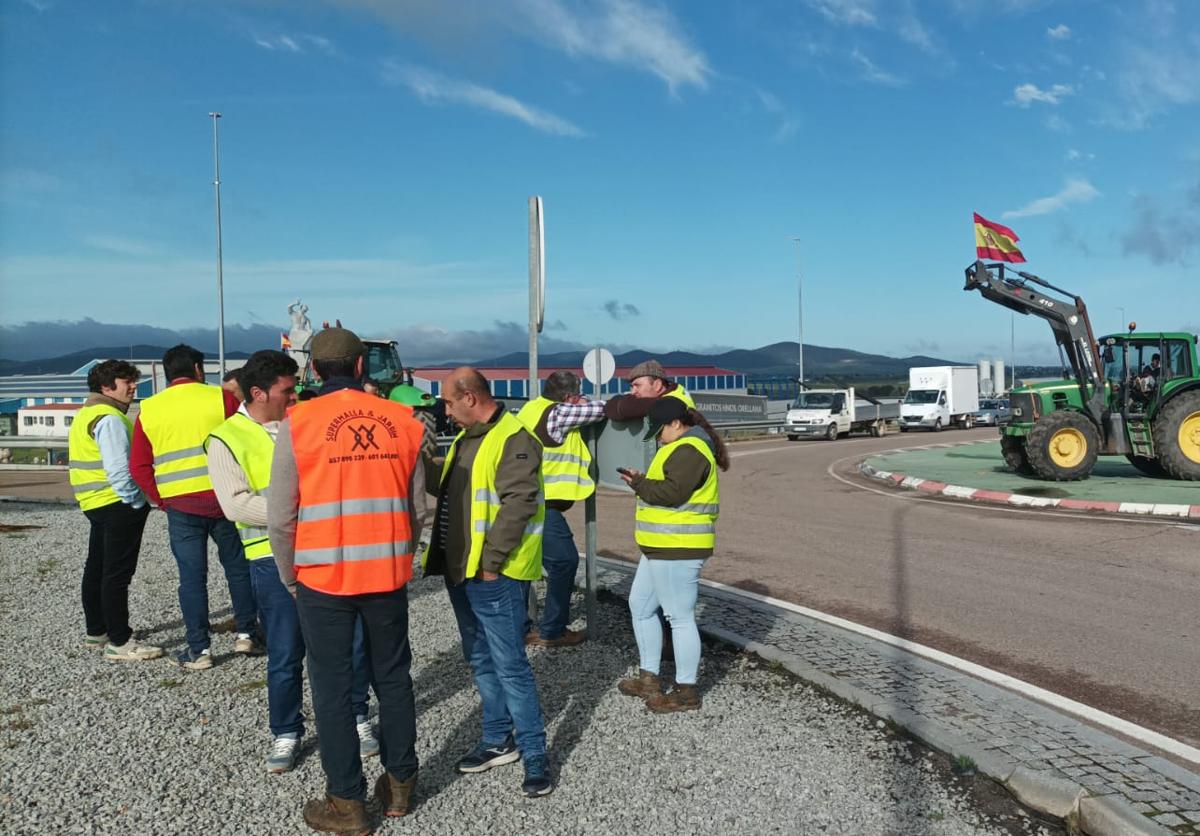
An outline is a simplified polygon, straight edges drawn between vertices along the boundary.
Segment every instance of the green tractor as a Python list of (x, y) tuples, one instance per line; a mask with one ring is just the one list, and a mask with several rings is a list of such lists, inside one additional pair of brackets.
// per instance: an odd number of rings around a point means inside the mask
[[(366, 363), (366, 376), (379, 386), (381, 396), (413, 407), (432, 407), (435, 399), (413, 385), (412, 372), (401, 364), (396, 341), (364, 339), (367, 350)], [(307, 358), (307, 350), (303, 350), (305, 361), (301, 368), (298, 389), (317, 389), (320, 385), (313, 372), (311, 363)]]
[[(1006, 268), (1004, 264), (976, 262), (966, 269), (966, 291), (978, 290), (984, 297), (1021, 314), (1038, 316), (1049, 321), (1070, 379), (1014, 388), (1010, 394), (1012, 422), (1001, 428), (1001, 446), (1006, 464), (1017, 472), (1050, 481), (1082, 480), (1089, 476), (1099, 455), (1123, 455), (1143, 474), (1185, 480), (1200, 480), (1200, 372), (1196, 334), (1138, 331), (1132, 322), (1128, 333), (1095, 338), (1083, 299), (1031, 274)], [(1044, 289), (1060, 294), (1068, 300), (1045, 294)]]

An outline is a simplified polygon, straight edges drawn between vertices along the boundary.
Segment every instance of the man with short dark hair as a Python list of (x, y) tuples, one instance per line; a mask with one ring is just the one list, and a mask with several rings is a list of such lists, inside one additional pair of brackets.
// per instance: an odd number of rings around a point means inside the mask
[(324, 798), (311, 800), (304, 806), (304, 819), (313, 830), (370, 832), (365, 804), (366, 792), (351, 695), (354, 678), (352, 650), (356, 622), (361, 619), (379, 711), (384, 771), (374, 786), (385, 816), (403, 816), (408, 812), (417, 777), (415, 707), (410, 670), (407, 587), (426, 506), (423, 470), (418, 460), (425, 432), (408, 407), (364, 393), (366, 347), (355, 333), (338, 327), (319, 331), (309, 344), (313, 367), (322, 384), (318, 397), (297, 405), (279, 427), (272, 461), (268, 502), (268, 533), (281, 581), (295, 596), (306, 649), (326, 790)]
[(526, 596), (529, 582), (541, 576), (544, 503), (542, 494), (541, 449), (534, 435), (492, 398), (486, 379), (475, 369), (463, 366), (446, 378), (441, 395), (450, 417), (463, 429), (452, 444), (439, 474), (431, 458), (426, 457), (426, 482), (439, 499), (425, 565), (426, 575), (443, 575), (461, 636), (464, 656), (471, 666), (482, 703), (482, 740), (455, 766), (460, 773), (478, 773), (524, 758), (523, 792), (529, 797), (545, 796), (554, 790), (548, 769), (544, 723), (534, 678), (525, 650)]
[(214, 539), (229, 588), (236, 626), (234, 652), (247, 655), (261, 652), (255, 637), (258, 631), (249, 572), (235, 525), (224, 517), (208, 472), (205, 442), (212, 430), (237, 411), (240, 404), (231, 393), (205, 383), (203, 353), (182, 343), (166, 351), (163, 358), (164, 373), (170, 385), (144, 401), (133, 431), (130, 467), (133, 477), (151, 502), (167, 511), (169, 542), (180, 573), (179, 603), (186, 630), (187, 647), (172, 660), (183, 668), (197, 671), (212, 668), (207, 577), (207, 542)]
[(128, 588), (135, 572), (149, 506), (130, 474), (129, 461), (132, 426), (126, 414), (135, 396), (140, 371), (129, 362), (109, 359), (94, 366), (88, 373), (89, 396), (72, 423), (69, 436), (69, 476), (75, 497), (90, 525), (89, 547), (82, 580), (82, 598), (86, 628), (85, 646), (103, 650), (105, 660), (138, 661), (156, 658), (164, 654), (161, 648), (134, 641), (129, 623)]
[(538, 439), (543, 446), (542, 473), (545, 490), (545, 525), (543, 535), (543, 569), (546, 579), (546, 594), (539, 627), (527, 631), (525, 643), (546, 647), (566, 647), (578, 645), (586, 639), (586, 632), (569, 630), (571, 596), (578, 567), (579, 552), (564, 513), (576, 502), (594, 494), (595, 485), (591, 475), (591, 456), (579, 428), (604, 419), (605, 401), (587, 401), (580, 393), (580, 380), (573, 372), (561, 370), (550, 374), (544, 384), (542, 396), (532, 399), (516, 416)]
[(233, 394), (238, 401), (242, 402), (248, 399), (244, 394), (240, 381), (240, 377), (242, 368), (228, 370), (222, 378), (222, 389)]

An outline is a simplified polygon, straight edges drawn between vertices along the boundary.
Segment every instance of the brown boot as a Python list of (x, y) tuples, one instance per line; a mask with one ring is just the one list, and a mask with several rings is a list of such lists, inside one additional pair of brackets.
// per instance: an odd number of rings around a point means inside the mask
[(341, 798), (327, 794), (324, 798), (311, 800), (305, 804), (303, 811), (304, 820), (309, 827), (317, 831), (338, 833), (347, 836), (366, 836), (372, 832), (364, 801)]
[(416, 773), (404, 781), (398, 780), (385, 771), (378, 779), (375, 786), (375, 795), (382, 806), (384, 815), (390, 817), (401, 817), (407, 814), (410, 808), (410, 801), (417, 779)]
[(527, 636), (526, 643), (536, 646), (550, 648), (575, 646), (585, 642), (587, 635), (585, 630), (575, 631), (566, 629), (563, 634), (557, 637), (548, 639), (541, 638), (540, 634), (531, 639)]
[(649, 709), (656, 713), (666, 713), (697, 710), (701, 708), (701, 699), (695, 685), (678, 684), (669, 693), (656, 695), (647, 699), (646, 704)]
[(661, 682), (658, 675), (640, 668), (637, 676), (624, 679), (618, 682), (618, 689), (623, 695), (638, 697), (648, 700), (661, 694)]

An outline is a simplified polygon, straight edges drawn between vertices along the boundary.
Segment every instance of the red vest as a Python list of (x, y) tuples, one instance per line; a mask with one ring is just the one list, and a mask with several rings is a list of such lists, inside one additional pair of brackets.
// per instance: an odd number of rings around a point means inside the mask
[(290, 414), (291, 441), (299, 478), (299, 504), (295, 546), (295, 568), (297, 581), (312, 589), (336, 595), (353, 595), (397, 590), (411, 579), (417, 532), (412, 531), (408, 491), (414, 468), (418, 466), (424, 427), (406, 407), (350, 388), (297, 404)]

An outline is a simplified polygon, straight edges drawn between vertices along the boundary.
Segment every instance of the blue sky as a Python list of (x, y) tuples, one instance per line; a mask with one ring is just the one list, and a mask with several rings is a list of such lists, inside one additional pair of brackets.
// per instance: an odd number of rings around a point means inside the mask
[[(1200, 3), (1021, 0), (800, 0), (737, 3), (634, 0), (244, 0), (240, 2), (3, 0), (0, 15), (0, 357), (51, 320), (183, 328), (212, 326), (216, 321), (211, 119), (220, 110), (226, 322), (287, 326), (286, 303), (300, 295), (315, 321), (337, 318), (365, 334), (398, 337), (403, 355), (419, 361), (521, 350), (527, 309), (526, 198), (537, 193), (545, 200), (548, 277), (546, 351), (582, 344), (656, 349), (750, 347), (797, 337), (796, 265), (804, 276), (805, 342), (898, 355), (1009, 356), (1009, 313), (962, 290), (962, 269), (974, 258), (972, 211), (1015, 228), (1032, 271), (1085, 296), (1099, 331), (1117, 330), (1123, 315), (1154, 329), (1200, 328)], [(1018, 362), (1046, 360), (1054, 355), (1046, 324), (1022, 317), (1016, 325)]]

